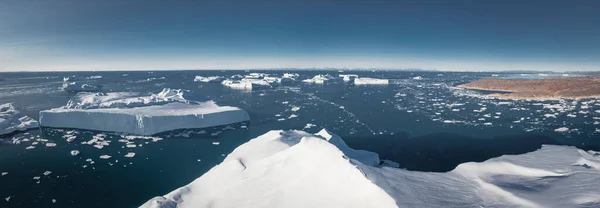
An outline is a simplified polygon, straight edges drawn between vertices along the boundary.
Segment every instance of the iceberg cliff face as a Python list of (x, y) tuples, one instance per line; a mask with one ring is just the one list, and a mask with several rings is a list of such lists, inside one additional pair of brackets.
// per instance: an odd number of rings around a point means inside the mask
[(271, 131), (240, 146), (227, 156), (224, 161), (193, 182), (164, 196), (152, 198), (141, 207), (411, 207), (598, 207), (600, 203), (600, 153), (580, 150), (573, 147), (547, 145), (536, 151), (521, 155), (503, 156), (479, 163), (470, 162), (459, 165), (455, 170), (444, 173), (417, 172), (382, 166), (374, 164), (377, 154), (353, 149), (347, 146), (340, 137), (326, 130), (313, 135), (302, 131)]
[(152, 135), (173, 130), (188, 129), (197, 129), (237, 123), (249, 120), (249, 115), (244, 111), (238, 108), (226, 106), (218, 106), (213, 101), (203, 102), (192, 102), (184, 99), (180, 90), (164, 89), (162, 92), (148, 96), (141, 96), (136, 93), (119, 92), (115, 93), (80, 93), (70, 100), (66, 106), (40, 112), (40, 125), (45, 127), (62, 128), (70, 128), (103, 131), (129, 133), (140, 135)]
[(27, 116), (23, 115), (17, 110), (14, 107), (10, 102), (5, 104), (0, 104), (0, 135), (12, 133), (16, 131), (24, 131), (30, 129), (38, 128), (39, 126), (37, 121)]

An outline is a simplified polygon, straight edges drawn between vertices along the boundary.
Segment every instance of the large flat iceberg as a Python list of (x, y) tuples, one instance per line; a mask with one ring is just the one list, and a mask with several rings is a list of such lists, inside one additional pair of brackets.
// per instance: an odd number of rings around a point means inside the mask
[(181, 90), (164, 89), (161, 93), (143, 96), (138, 93), (119, 92), (113, 93), (80, 93), (70, 100), (64, 107), (40, 111), (40, 125), (44, 127), (61, 128), (69, 128), (126, 133), (141, 135), (152, 135), (173, 130), (206, 128), (243, 122), (249, 120), (249, 115), (244, 110), (234, 107), (216, 105), (213, 101), (203, 102), (196, 102), (185, 100)]
[(455, 170), (444, 173), (420, 172), (400, 169), (374, 164), (379, 160), (377, 154), (353, 149), (347, 146), (340, 137), (326, 130), (313, 135), (302, 131), (271, 131), (240, 146), (227, 156), (224, 161), (191, 183), (173, 191), (164, 196), (156, 197), (143, 204), (142, 207), (341, 207), (600, 207), (600, 153), (591, 151), (586, 152), (573, 147), (546, 145), (539, 150), (521, 155), (503, 156), (479, 163), (471, 162), (459, 165)]
[(38, 128), (39, 126), (37, 121), (27, 116), (23, 115), (10, 103), (0, 104), (0, 135), (9, 134), (18, 131), (24, 131), (30, 129)]
[(223, 85), (233, 89), (243, 90), (262, 89), (266, 88), (270, 88), (272, 86), (267, 81), (260, 79), (251, 79), (243, 78), (245, 79), (238, 80), (234, 80), (228, 79), (221, 82), (222, 84)]
[(354, 84), (357, 85), (385, 85), (389, 84), (389, 80), (385, 79), (367, 78), (355, 78), (354, 80)]

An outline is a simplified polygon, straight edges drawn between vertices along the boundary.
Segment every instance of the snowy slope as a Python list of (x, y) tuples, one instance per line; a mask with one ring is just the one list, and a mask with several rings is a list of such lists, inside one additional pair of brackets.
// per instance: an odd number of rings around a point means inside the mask
[[(451, 172), (441, 173), (419, 172), (380, 166), (364, 165), (359, 158), (369, 158), (377, 154), (358, 153), (344, 144), (342, 139), (330, 132), (324, 130), (318, 133), (319, 137), (300, 131), (271, 131), (236, 148), (222, 163), (188, 185), (178, 189), (162, 197), (154, 197), (141, 207), (361, 207), (564, 207), (600, 207), (600, 153), (591, 151), (587, 152), (572, 147), (547, 145), (536, 151), (520, 155), (503, 156), (479, 163), (463, 163)], [(355, 159), (350, 155), (359, 155)]]
[(173, 130), (203, 128), (237, 123), (249, 120), (248, 113), (236, 107), (220, 106), (211, 101), (198, 103), (185, 100), (182, 96), (183, 93), (179, 90), (164, 89), (161, 93), (145, 96), (141, 96), (135, 93), (80, 93), (70, 100), (66, 106), (40, 112), (40, 125), (45, 127), (64, 128), (72, 128), (103, 131), (120, 132), (142, 135), (150, 135)]
[(17, 131), (24, 131), (28, 129), (39, 128), (38, 122), (31, 118), (27, 116), (23, 115), (17, 110), (14, 107), (10, 102), (5, 104), (0, 104), (0, 135), (7, 134)]
[(322, 139), (301, 131), (271, 131), (266, 134), (252, 140), (236, 149), (220, 164), (190, 184), (174, 191), (162, 197), (155, 197), (141, 207), (293, 207), (371, 207), (376, 208), (395, 207), (395, 201), (381, 189), (365, 178), (362, 172), (351, 163), (338, 148)]

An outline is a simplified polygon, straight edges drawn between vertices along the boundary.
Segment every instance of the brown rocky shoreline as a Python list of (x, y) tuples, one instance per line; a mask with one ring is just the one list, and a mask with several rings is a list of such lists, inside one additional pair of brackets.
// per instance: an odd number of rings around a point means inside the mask
[(585, 98), (600, 97), (600, 77), (585, 76), (587, 77), (570, 77), (554, 78), (530, 80), (518, 79), (505, 79), (489, 78), (477, 80), (469, 83), (456, 86), (456, 87), (461, 88), (478, 90), (506, 92), (507, 93), (496, 93), (490, 94), (490, 96), (502, 98), (519, 99), (572, 99)]

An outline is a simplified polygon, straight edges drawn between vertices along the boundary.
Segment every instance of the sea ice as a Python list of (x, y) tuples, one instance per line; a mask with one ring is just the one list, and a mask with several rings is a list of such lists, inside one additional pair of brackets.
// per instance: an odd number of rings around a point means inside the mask
[(342, 77), (344, 82), (348, 82), (353, 80), (359, 77), (357, 76), (359, 75), (353, 74), (339, 74), (339, 77)]
[(20, 111), (16, 110), (14, 106), (10, 102), (5, 104), (0, 104), (0, 135), (12, 133), (16, 131), (24, 131), (30, 129), (38, 128), (39, 126), (38, 122), (27, 116), (21, 114)]
[(389, 84), (389, 80), (385, 79), (367, 78), (355, 78), (354, 80), (354, 84), (357, 85), (385, 85)]
[(213, 83), (218, 83), (224, 80), (224, 77), (216, 76), (202, 77), (204, 76), (196, 76), (194, 80), (194, 82), (198, 82)]
[(125, 155), (123, 156), (125, 157), (127, 157), (131, 158), (135, 156), (135, 153), (131, 152), (130, 152)]
[(162, 92), (148, 96), (141, 96), (135, 93), (79, 93), (64, 107), (40, 111), (40, 125), (45, 127), (62, 128), (71, 128), (91, 130), (128, 133), (142, 135), (151, 135), (163, 132), (182, 129), (196, 129), (237, 123), (249, 120), (249, 115), (244, 110), (234, 107), (216, 105), (213, 101), (203, 102), (196, 102), (185, 100), (180, 90), (164, 89)]
[(556, 132), (565, 132), (569, 131), (569, 128), (565, 127), (561, 127), (554, 130)]
[(268, 82), (260, 79), (249, 79), (245, 78), (241, 80), (232, 80), (228, 79), (221, 82), (223, 85), (233, 89), (246, 90), (261, 89), (270, 88), (271, 86)]
[(334, 80), (334, 76), (333, 78), (332, 76), (327, 74), (328, 75), (317, 75), (310, 79), (306, 79), (301, 81), (307, 83), (324, 84), (332, 80)]
[(51, 174), (53, 172), (49, 171), (46, 171), (42, 174), (46, 176), (47, 176)]
[(357, 150), (348, 151), (340, 137), (324, 130), (319, 133), (322, 137), (299, 131), (271, 131), (247, 142), (237, 148), (225, 158), (223, 162), (189, 184), (162, 196), (155, 197), (140, 207), (246, 207), (250, 205), (254, 207), (598, 207), (598, 192), (600, 173), (600, 161), (595, 152), (582, 150), (568, 146), (545, 145), (535, 151), (519, 155), (507, 155), (481, 162), (471, 162), (460, 164), (453, 171), (442, 173), (411, 171), (389, 167), (397, 165), (392, 160), (373, 165), (370, 161), (378, 154), (355, 154)]
[(70, 152), (72, 156), (75, 156), (79, 154), (80, 152), (77, 150), (73, 150)]
[(113, 156), (107, 155), (102, 155), (98, 158), (103, 159), (109, 159)]

